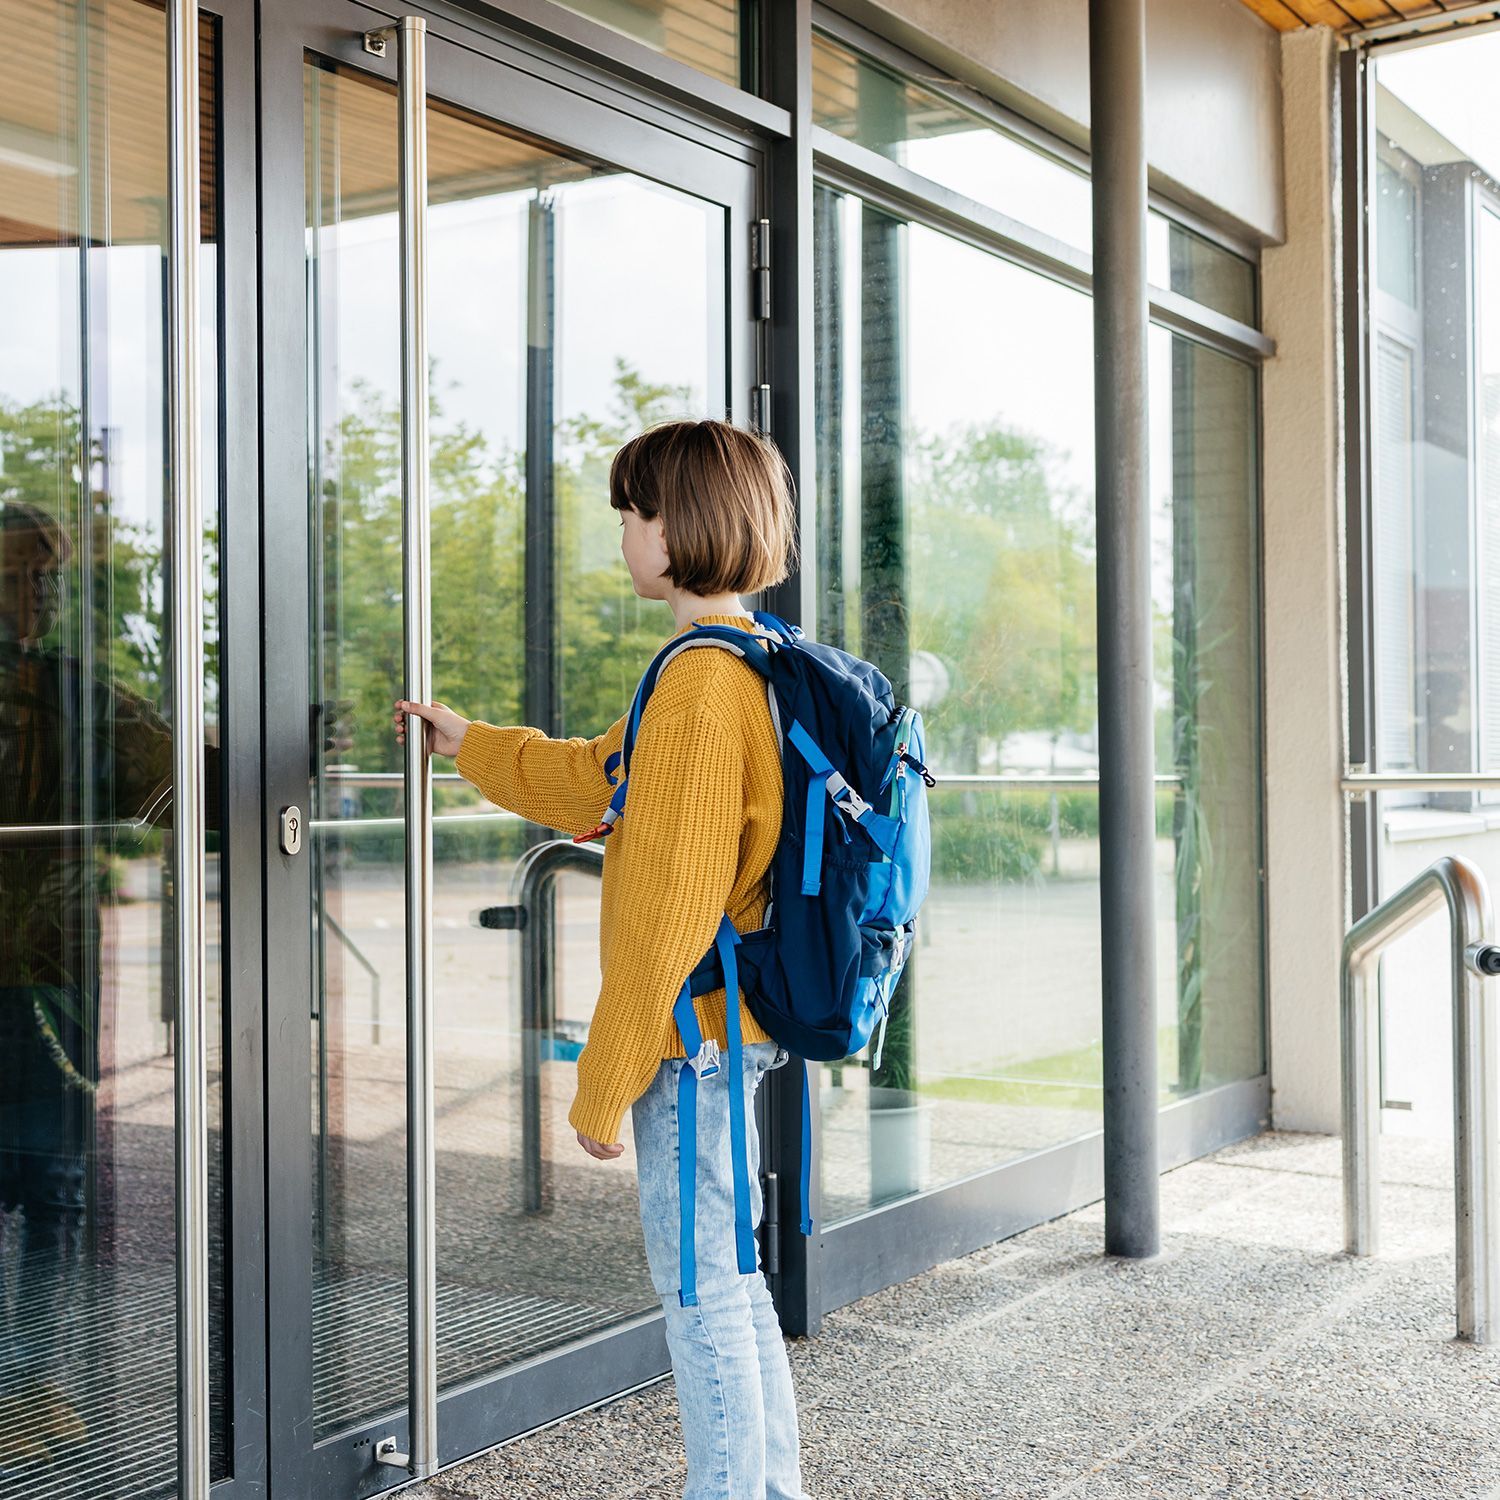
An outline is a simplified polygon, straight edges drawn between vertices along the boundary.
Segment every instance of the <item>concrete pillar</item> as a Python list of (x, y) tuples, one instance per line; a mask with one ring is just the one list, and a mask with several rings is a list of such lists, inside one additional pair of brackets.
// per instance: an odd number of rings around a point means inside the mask
[(1273, 1123), (1280, 1128), (1335, 1132), (1339, 1129), (1339, 957), (1346, 916), (1345, 833), (1339, 782), (1345, 759), (1341, 633), (1342, 399), (1340, 344), (1341, 296), (1338, 241), (1339, 150), (1335, 44), (1330, 30), (1315, 28), (1285, 34), (1281, 44), (1287, 240), (1263, 255), (1264, 326), (1278, 347), (1264, 374), (1264, 616), (1269, 1048)]

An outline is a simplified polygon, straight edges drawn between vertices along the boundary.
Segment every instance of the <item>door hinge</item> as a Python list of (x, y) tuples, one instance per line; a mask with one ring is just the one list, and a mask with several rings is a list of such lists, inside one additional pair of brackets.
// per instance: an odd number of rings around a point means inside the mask
[(751, 427), (760, 434), (769, 435), (771, 428), (771, 387), (769, 383), (761, 383), (750, 388), (750, 409)]
[(771, 317), (771, 246), (770, 242), (771, 226), (769, 218), (761, 218), (751, 223), (751, 263), (753, 282), (752, 293), (753, 307), (752, 316), (757, 320), (765, 321)]
[(768, 1275), (779, 1274), (780, 1246), (779, 1178), (775, 1172), (765, 1174), (763, 1181), (763, 1190), (765, 1209), (763, 1221), (765, 1240), (763, 1255), (765, 1270)]

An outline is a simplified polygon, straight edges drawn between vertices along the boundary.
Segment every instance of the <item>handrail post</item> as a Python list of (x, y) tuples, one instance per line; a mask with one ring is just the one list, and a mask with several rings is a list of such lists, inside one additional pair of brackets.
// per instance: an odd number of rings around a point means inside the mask
[(1487, 1005), (1482, 979), (1500, 971), (1500, 951), (1486, 940), (1492, 928), (1492, 910), (1485, 877), (1470, 861), (1445, 855), (1355, 923), (1344, 941), (1341, 998), (1341, 1063), (1345, 1244), (1350, 1255), (1369, 1256), (1378, 1251), (1380, 1070), (1378, 1013), (1375, 979), (1383, 950), (1444, 903), (1451, 922), (1454, 1095), (1454, 1155), (1457, 1331), (1460, 1338), (1484, 1345), (1494, 1340), (1500, 1307), (1500, 1263), (1495, 1242), (1500, 1174), (1495, 1135), (1500, 1126), (1500, 1033)]
[(1500, 1248), (1497, 1244), (1497, 1155), (1500, 1124), (1500, 1059), (1495, 1016), (1486, 999), (1478, 958), (1483, 939), (1492, 931), (1489, 895), (1482, 875), (1471, 867), (1473, 882), (1464, 892), (1465, 930), (1453, 948), (1453, 1012), (1456, 1292), (1459, 1337), (1489, 1345), (1500, 1332)]
[(1374, 1256), (1379, 1250), (1380, 1036), (1378, 1006), (1372, 992), (1373, 971), (1378, 971), (1378, 951), (1375, 963), (1346, 963), (1343, 968), (1341, 1002), (1342, 1155), (1343, 1169), (1345, 1249), (1352, 1256)]

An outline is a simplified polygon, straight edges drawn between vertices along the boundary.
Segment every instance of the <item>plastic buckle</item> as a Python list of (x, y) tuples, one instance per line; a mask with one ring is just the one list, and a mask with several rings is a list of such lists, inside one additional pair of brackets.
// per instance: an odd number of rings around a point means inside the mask
[(720, 1070), (720, 1054), (718, 1044), (714, 1039), (706, 1039), (701, 1044), (696, 1056), (687, 1061), (700, 1081), (716, 1076)]
[(836, 772), (832, 772), (825, 780), (836, 807), (853, 817), (857, 822), (870, 809), (869, 804)]
[(892, 970), (898, 970), (903, 966), (914, 940), (914, 931), (908, 931), (904, 929), (896, 929), (893, 935), (893, 949)]

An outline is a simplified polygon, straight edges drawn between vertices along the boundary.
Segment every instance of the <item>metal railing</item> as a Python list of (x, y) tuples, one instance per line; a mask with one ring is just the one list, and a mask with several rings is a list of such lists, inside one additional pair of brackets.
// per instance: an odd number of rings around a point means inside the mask
[(1340, 790), (1357, 800), (1374, 793), (1407, 791), (1432, 792), (1500, 791), (1500, 772), (1368, 772), (1352, 767), (1340, 780)]
[(522, 988), (521, 992), (523, 1208), (529, 1214), (543, 1213), (550, 1205), (550, 1185), (543, 1135), (542, 1066), (546, 1043), (556, 1029), (556, 932), (554, 884), (567, 869), (602, 874), (605, 850), (599, 843), (578, 844), (562, 838), (535, 845), (519, 860), (513, 879), (513, 903), (477, 910), (472, 919), (478, 927), (521, 932)]
[(1486, 880), (1473, 863), (1447, 855), (1434, 863), (1353, 925), (1343, 944), (1341, 996), (1341, 1070), (1345, 1246), (1351, 1255), (1368, 1256), (1378, 1252), (1380, 1063), (1377, 971), (1383, 950), (1444, 904), (1451, 919), (1454, 1086), (1456, 1264), (1456, 1316), (1459, 1337), (1482, 1345), (1494, 1340), (1500, 1305), (1500, 1261), (1497, 1257), (1497, 1131), (1500, 1127), (1500, 1078), (1497, 1021), (1485, 1003), (1483, 978), (1500, 973), (1500, 947), (1491, 942), (1492, 910)]
[[(382, 1018), (380, 971), (347, 931), (328, 910), (326, 903), (315, 894), (313, 900), (316, 920), (323, 924), (360, 968), (367, 974), (370, 986), (370, 1042), (372, 1046), (380, 1046)], [(314, 1004), (320, 999), (315, 993)]]

